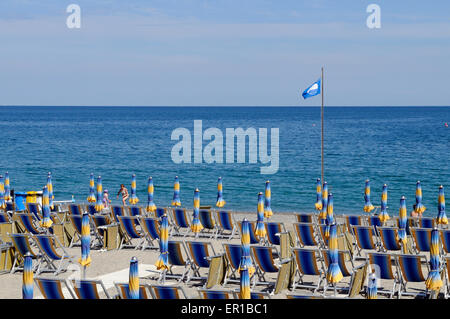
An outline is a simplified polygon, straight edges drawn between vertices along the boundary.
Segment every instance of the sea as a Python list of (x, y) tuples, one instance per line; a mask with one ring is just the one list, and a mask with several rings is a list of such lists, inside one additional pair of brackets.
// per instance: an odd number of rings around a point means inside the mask
[[(175, 176), (179, 176), (181, 205), (192, 209), (194, 189), (200, 189), (201, 206), (214, 205), (217, 195), (217, 179), (222, 176), (225, 210), (256, 212), (258, 193), (264, 192), (266, 180), (271, 182), (271, 206), (274, 213), (293, 212), (313, 212), (316, 199), (316, 179), (321, 177), (321, 132), (320, 107), (150, 107), (2, 106), (0, 111), (1, 150), (0, 173), (9, 172), (11, 187), (17, 192), (40, 191), (46, 183), (48, 171), (52, 173), (55, 200), (71, 200), (73, 194), (76, 203), (84, 203), (89, 193), (89, 174), (101, 175), (103, 188), (108, 190), (113, 203), (119, 203), (116, 197), (121, 183), (130, 190), (132, 174), (136, 174), (139, 204), (145, 206), (147, 201), (147, 180), (151, 176), (155, 185), (154, 200), (157, 206), (169, 206), (173, 196), (173, 184)], [(437, 216), (438, 187), (442, 184), (450, 195), (450, 107), (324, 107), (324, 175), (334, 199), (334, 214), (363, 214), (365, 180), (370, 179), (372, 205), (380, 205), (382, 185), (388, 184), (388, 214), (397, 216), (401, 196), (405, 196), (409, 213), (415, 201), (416, 182), (421, 181), (426, 216)], [(260, 168), (268, 165), (260, 162), (251, 163), (248, 148), (244, 163), (226, 163), (226, 128), (254, 128), (258, 134), (260, 128), (267, 128), (269, 155), (272, 144), (270, 138), (272, 129), (279, 129), (279, 167), (275, 174), (263, 174)], [(223, 134), (223, 158), (223, 163), (195, 163), (194, 158), (194, 120), (201, 120), (203, 132), (212, 127)], [(172, 136), (174, 130), (182, 128), (191, 134), (191, 162), (178, 163), (173, 159), (172, 150), (180, 141)], [(210, 141), (203, 140), (200, 147), (204, 149)]]

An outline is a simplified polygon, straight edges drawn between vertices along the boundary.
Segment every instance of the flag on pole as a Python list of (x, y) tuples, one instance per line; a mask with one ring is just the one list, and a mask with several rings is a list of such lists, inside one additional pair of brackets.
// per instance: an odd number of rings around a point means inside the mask
[(315, 96), (321, 93), (321, 81), (320, 79), (314, 83), (310, 86), (302, 93), (302, 97), (305, 99)]

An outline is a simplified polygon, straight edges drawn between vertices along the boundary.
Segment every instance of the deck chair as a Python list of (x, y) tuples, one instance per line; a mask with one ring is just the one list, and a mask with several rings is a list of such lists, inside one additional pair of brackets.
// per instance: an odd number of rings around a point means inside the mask
[(258, 284), (266, 284), (264, 285), (272, 284), (276, 284), (274, 283), (268, 282), (264, 275), (267, 273), (278, 273), (279, 269), (279, 265), (276, 265), (273, 256), (273, 248), (269, 246), (264, 246), (254, 245), (250, 247), (256, 269), (255, 273), (258, 277), (258, 280), (254, 280), (253, 287)]
[(111, 219), (108, 215), (100, 214), (93, 214), (95, 215), (90, 215), (92, 221), (94, 225), (94, 234), (97, 241), (97, 246), (103, 247), (104, 245), (104, 233), (106, 228), (110, 225), (112, 225)]
[(434, 228), (436, 224), (436, 220), (434, 218), (428, 217), (423, 217), (419, 218), (419, 223), (418, 223), (420, 228), (428, 228), (432, 229)]
[(0, 212), (0, 223), (11, 223), (12, 221), (9, 214), (5, 212)]
[(297, 223), (317, 223), (317, 219), (315, 218), (315, 214), (309, 213), (296, 213), (295, 215)]
[(95, 205), (93, 204), (87, 204), (86, 207), (86, 211), (91, 215), (97, 214), (98, 213), (96, 209), (95, 210)]
[(41, 220), (42, 216), (41, 210), (39, 205), (36, 203), (26, 203), (26, 209), (28, 213), (28, 214), (32, 214), (38, 221)]
[[(145, 243), (147, 239), (144, 234), (136, 229), (136, 225), (138, 222), (138, 216), (118, 216), (119, 224), (123, 235), (120, 243), (119, 250), (125, 247), (129, 247), (137, 249), (144, 247)], [(131, 240), (135, 239), (139, 241), (137, 245), (133, 244)]]
[(100, 299), (99, 288), (97, 287), (101, 287), (107, 299), (111, 299), (110, 295), (109, 295), (105, 286), (101, 280), (93, 280), (81, 279), (83, 280), (72, 279), (71, 281), (72, 287), (78, 299)]
[(379, 231), (378, 233), (377, 227), (382, 227), (382, 224), (379, 218), (380, 217), (376, 215), (372, 215), (367, 217), (367, 224), (370, 226), (374, 227), (375, 233), (378, 237), (379, 235)]
[(318, 247), (320, 243), (316, 239), (316, 235), (313, 223), (294, 223), (293, 225), (295, 231), (297, 235), (297, 242), (300, 246), (301, 247), (310, 246), (314, 246)]
[(375, 271), (377, 278), (383, 280), (390, 281), (394, 282), (391, 290), (385, 289), (380, 285), (377, 289), (379, 294), (387, 294), (391, 298), (393, 297), (396, 291), (396, 287), (400, 282), (399, 274), (397, 267), (394, 272), (393, 267), (395, 263), (394, 256), (390, 254), (378, 252), (368, 252), (367, 255), (367, 261), (369, 265), (369, 273)]
[(72, 246), (78, 242), (79, 242), (81, 246), (81, 241), (82, 221), (82, 215), (75, 215), (69, 214), (68, 217), (73, 226), (75, 231), (71, 239), (71, 241), (69, 245), (69, 248), (74, 247)]
[(80, 205), (74, 204), (69, 204), (68, 207), (69, 214), (74, 215), (80, 215), (80, 217), (83, 213), (83, 211)]
[(361, 256), (361, 252), (364, 250), (378, 250), (379, 244), (375, 232), (374, 228), (371, 226), (356, 226), (351, 226), (352, 232), (351, 232), (355, 238), (357, 251), (358, 256)]
[[(320, 259), (320, 251), (317, 249), (293, 248), (292, 252), (296, 262), (296, 268), (295, 276), (299, 276), (298, 280), (294, 280), (292, 290), (294, 291), (297, 287), (308, 288), (314, 288), (314, 294), (318, 291), (322, 282), (325, 278), (325, 270), (322, 257)], [(306, 284), (303, 279), (304, 275), (310, 276), (314, 276), (317, 280), (317, 284)]]
[(267, 244), (279, 246), (280, 244), (280, 238), (278, 234), (279, 234), (286, 231), (283, 223), (273, 222), (266, 222), (264, 223), (267, 235)]
[[(250, 244), (259, 244), (260, 242), (257, 238), (255, 234), (256, 224), (256, 222), (250, 222), (249, 220), (249, 230), (250, 240)], [(238, 224), (238, 229), (240, 233), (240, 237), (242, 234), (242, 221), (239, 221)]]
[(116, 223), (120, 223), (119, 222), (118, 216), (125, 216), (124, 209), (124, 207), (122, 206), (113, 206), (115, 205), (111, 206), (111, 214), (113, 218)]
[[(129, 299), (131, 298), (129, 292), (129, 283), (120, 283), (114, 282), (114, 285), (118, 293), (119, 298), (122, 299)], [(142, 282), (139, 286), (139, 299), (150, 299), (151, 295), (147, 292), (149, 288), (147, 284), (142, 284)]]
[(28, 213), (17, 213), (14, 215), (16, 215), (20, 223), (23, 227), (24, 230), (29, 233), (34, 235), (44, 233), (46, 233), (46, 229), (42, 228), (35, 223), (35, 219), (32, 214)]
[(64, 285), (72, 298), (72, 300), (76, 298), (65, 279), (58, 279), (40, 278), (36, 277), (34, 280), (41, 293), (45, 299), (67, 299), (63, 292), (63, 285)]
[(286, 294), (286, 298), (289, 299), (323, 299), (326, 298), (322, 295), (309, 295), (291, 294)]
[(141, 207), (137, 206), (129, 206), (128, 208), (129, 212), (129, 216), (144, 216), (142, 215), (142, 211)]
[(186, 241), (186, 252), (190, 257), (188, 258), (192, 261), (191, 265), (193, 274), (194, 275), (189, 278), (188, 282), (192, 279), (200, 279), (202, 280), (207, 278), (200, 275), (200, 268), (210, 268), (210, 258), (216, 255), (213, 247), (210, 242)]
[[(350, 277), (350, 283), (349, 287), (345, 287), (339, 288), (337, 289), (344, 290), (349, 291), (349, 290), (351, 286), (352, 276), (355, 271), (357, 268), (354, 267), (353, 261), (354, 260), (350, 259), (352, 270), (350, 271), (345, 263), (346, 257), (345, 255), (349, 253), (349, 252), (345, 250), (338, 250), (338, 263), (342, 274), (344, 278), (346, 277)], [(328, 270), (330, 263), (331, 260), (328, 249), (324, 249), (320, 251), (323, 257), (324, 257), (325, 269)], [(328, 281), (325, 281), (324, 290), (323, 294), (325, 295), (326, 292), (329, 286), (329, 285)], [(357, 267), (361, 267), (361, 264), (360, 266)]]
[(380, 235), (381, 247), (381, 248), (384, 252), (391, 251), (399, 251), (402, 249), (401, 246), (397, 240), (397, 236), (398, 230), (396, 227), (377, 227), (378, 231)]
[[(172, 211), (172, 218), (174, 223), (170, 233), (169, 236), (171, 236), (172, 235), (172, 231), (173, 231), (177, 232), (173, 235), (178, 235), (185, 237), (190, 231), (190, 223), (185, 208), (174, 208)], [(185, 229), (184, 233), (183, 234), (180, 230)]]
[(362, 220), (362, 216), (360, 215), (346, 215), (345, 218), (347, 229), (350, 234), (354, 234), (351, 232), (353, 231), (352, 226), (361, 226), (363, 225)]
[(433, 229), (427, 228), (411, 228), (411, 232), (412, 236), (414, 239), (414, 248), (418, 254), (422, 252), (428, 252), (430, 251), (431, 243), (431, 230)]
[(271, 299), (271, 294), (269, 292), (265, 291), (251, 291), (250, 296), (251, 299)]
[(197, 291), (199, 295), (200, 299), (234, 299), (234, 291), (232, 290), (225, 290), (207, 289), (199, 288)]
[(157, 218), (147, 217), (145, 217), (140, 219), (140, 223), (142, 227), (142, 229), (149, 245), (145, 244), (143, 245), (142, 250), (146, 249), (147, 247), (150, 248), (158, 248), (160, 247), (156, 245), (155, 246), (154, 241), (159, 241), (160, 231), (160, 226), (159, 222)]
[(179, 286), (168, 286), (152, 285), (147, 286), (150, 288), (150, 292), (154, 299), (189, 299), (184, 290), (183, 287)]
[(442, 245), (443, 253), (444, 254), (449, 254), (450, 248), (450, 230), (440, 230), (440, 237)]
[[(67, 269), (69, 263), (73, 263), (74, 256), (69, 255), (56, 237), (52, 235), (41, 235), (34, 235), (33, 238), (36, 242), (44, 259), (50, 268), (54, 270), (54, 275), (56, 275), (63, 271)], [(36, 269), (37, 276), (43, 271), (40, 266)], [(62, 254), (57, 253), (57, 248), (62, 249)], [(64, 262), (67, 262), (67, 265), (63, 268)], [(58, 247), (54, 246), (58, 244)], [(56, 262), (59, 265), (55, 265)]]
[(11, 213), (11, 214), (15, 212), (15, 203), (13, 202), (6, 202), (6, 206), (4, 210), (5, 213)]
[[(230, 211), (226, 211), (220, 210), (222, 211), (216, 211), (216, 220), (218, 221), (219, 229), (219, 233), (222, 238), (226, 238), (228, 235), (228, 240), (232, 239), (237, 230), (237, 226), (235, 220), (234, 222), (233, 216)], [(224, 234), (227, 232), (231, 232), (230, 233), (229, 235)]]
[(402, 295), (421, 296), (426, 296), (428, 292), (415, 292), (407, 291), (407, 282), (414, 282), (416, 283), (421, 282), (425, 283), (426, 279), (423, 274), (422, 269), (422, 263), (425, 263), (427, 265), (427, 269), (429, 270), (429, 266), (425, 255), (415, 255), (397, 254), (395, 258), (397, 266), (401, 275), (400, 278), (400, 283), (398, 291), (399, 297), (400, 299)]
[[(418, 218), (416, 218), (408, 217), (407, 219), (406, 228), (406, 232), (409, 237), (411, 234), (411, 230), (410, 232), (411, 227), (414, 227), (418, 226)], [(398, 216), (396, 219), (395, 217), (396, 225), (398, 228), (400, 222)]]
[(10, 237), (15, 249), (15, 252), (13, 264), (10, 273), (13, 274), (18, 270), (23, 270), (23, 263), (25, 256), (28, 252), (30, 253), (32, 258), (35, 262), (34, 261), (33, 271), (38, 268), (42, 260), (42, 255), (34, 253), (31, 247), (30, 242), (30, 235), (26, 234), (8, 234), (9, 238)]
[(157, 218), (161, 218), (165, 213), (168, 217), (169, 215), (166, 208), (158, 207), (157, 207), (155, 211), (155, 217)]
[[(223, 285), (225, 286), (227, 282), (239, 282), (239, 280), (238, 271), (242, 254), (242, 249), (240, 244), (233, 244), (223, 243), (223, 248), (226, 256), (228, 260), (228, 268), (227, 275), (224, 280), (224, 284)], [(231, 272), (230, 276), (228, 273)]]
[(199, 219), (201, 223), (203, 226), (201, 233), (206, 234), (210, 234), (210, 238), (218, 239), (217, 238), (219, 228), (216, 224), (213, 213), (208, 209), (200, 209), (199, 212)]
[[(180, 241), (174, 241), (168, 240), (168, 252), (169, 268), (168, 273), (164, 276), (167, 278), (171, 278), (178, 279), (178, 282), (182, 282), (186, 277), (188, 283), (190, 280), (190, 272), (192, 263), (189, 257), (189, 254), (186, 253), (186, 248), (184, 243)], [(183, 271), (181, 275), (173, 273), (173, 267), (175, 266), (184, 267)], [(161, 275), (158, 281), (161, 282), (162, 277)], [(183, 250), (186, 254), (186, 258), (183, 254)]]

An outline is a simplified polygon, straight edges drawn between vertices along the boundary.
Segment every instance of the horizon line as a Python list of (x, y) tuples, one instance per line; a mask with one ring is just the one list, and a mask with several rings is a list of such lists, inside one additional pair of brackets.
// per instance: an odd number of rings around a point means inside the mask
[[(166, 108), (175, 107), (204, 107), (219, 108), (223, 107), (227, 108), (240, 107), (276, 107), (287, 108), (294, 107), (311, 108), (322, 107), (319, 105), (315, 106), (307, 105), (0, 105), (0, 107), (137, 107), (135, 108), (141, 107), (145, 108), (146, 107), (168, 107)], [(350, 108), (355, 107), (379, 108), (390, 107), (450, 107), (450, 105), (324, 105), (324, 107), (346, 107)]]

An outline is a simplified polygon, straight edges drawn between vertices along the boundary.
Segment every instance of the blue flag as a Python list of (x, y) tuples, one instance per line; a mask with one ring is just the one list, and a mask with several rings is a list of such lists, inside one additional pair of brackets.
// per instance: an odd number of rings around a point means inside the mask
[(312, 97), (321, 93), (321, 81), (320, 79), (314, 83), (305, 90), (302, 94), (303, 98), (306, 99), (310, 97)]

